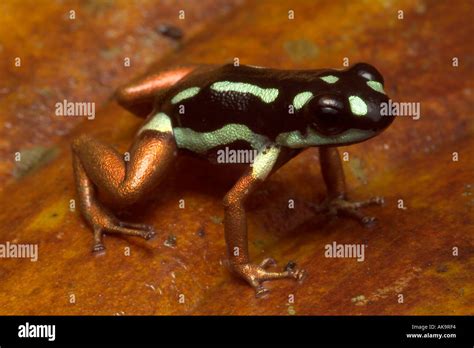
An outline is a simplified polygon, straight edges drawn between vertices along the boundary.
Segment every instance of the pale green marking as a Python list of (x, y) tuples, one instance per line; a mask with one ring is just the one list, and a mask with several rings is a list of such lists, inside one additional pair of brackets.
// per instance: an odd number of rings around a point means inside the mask
[(240, 124), (229, 124), (219, 129), (211, 132), (197, 132), (189, 128), (174, 128), (174, 133), (177, 144), (179, 148), (184, 148), (199, 153), (203, 153), (217, 146), (229, 144), (238, 140), (242, 140), (247, 142), (255, 149), (260, 149), (268, 142), (268, 138), (259, 134), (253, 133), (247, 126)]
[(331, 84), (336, 83), (339, 79), (339, 78), (333, 75), (329, 75), (325, 76), (319, 78), (327, 83)]
[(200, 89), (199, 87), (190, 87), (178, 93), (171, 99), (171, 103), (174, 104), (176, 104), (182, 101), (182, 100), (190, 98), (194, 96), (199, 93)]
[(375, 132), (356, 129), (350, 129), (340, 134), (332, 136), (326, 136), (316, 133), (312, 128), (308, 127), (306, 136), (299, 131), (295, 131), (279, 134), (276, 139), (276, 143), (279, 145), (291, 148), (302, 148), (311, 146), (332, 145), (340, 145), (358, 142), (365, 140), (375, 135)]
[(354, 115), (363, 116), (367, 114), (368, 110), (367, 104), (359, 97), (357, 96), (350, 96), (349, 99), (350, 106), (351, 110)]
[(293, 105), (297, 110), (301, 108), (313, 97), (313, 93), (308, 91), (304, 91), (306, 92), (302, 92), (296, 95), (293, 100)]
[(380, 93), (385, 94), (386, 94), (384, 90), (383, 86), (380, 82), (376, 81), (367, 81), (367, 85), (374, 90)]
[(219, 81), (212, 84), (210, 89), (221, 92), (227, 92), (232, 91), (242, 93), (249, 93), (254, 95), (260, 98), (263, 102), (267, 103), (271, 103), (277, 98), (279, 93), (278, 89), (274, 88), (262, 88), (256, 85), (240, 82), (223, 81)]
[(171, 122), (169, 116), (164, 113), (160, 112), (152, 117), (149, 122), (146, 123), (140, 130), (138, 134), (139, 134), (145, 130), (154, 130), (160, 132), (172, 132), (173, 130)]
[(268, 175), (271, 171), (277, 159), (280, 152), (279, 146), (272, 145), (263, 151), (258, 154), (251, 166), (252, 168), (252, 176), (261, 180), (265, 180)]

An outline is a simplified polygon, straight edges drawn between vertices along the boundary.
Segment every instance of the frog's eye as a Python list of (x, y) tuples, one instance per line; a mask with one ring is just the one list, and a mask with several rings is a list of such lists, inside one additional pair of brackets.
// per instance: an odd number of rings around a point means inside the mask
[(321, 112), (333, 115), (343, 111), (344, 105), (343, 101), (339, 97), (324, 95), (317, 98), (317, 104), (320, 108)]
[(349, 70), (353, 71), (359, 76), (369, 81), (375, 81), (383, 85), (384, 81), (383, 77), (378, 70), (374, 67), (368, 64), (364, 63), (359, 63), (355, 65)]
[(310, 102), (311, 110), (310, 114), (309, 114), (311, 126), (318, 132), (327, 135), (332, 135), (340, 133), (347, 129), (347, 120), (344, 101), (342, 97), (335, 95), (321, 95), (316, 97)]

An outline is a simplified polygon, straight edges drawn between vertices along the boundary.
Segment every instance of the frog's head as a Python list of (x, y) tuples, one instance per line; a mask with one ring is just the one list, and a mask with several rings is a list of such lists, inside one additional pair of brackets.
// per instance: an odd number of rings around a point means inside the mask
[(319, 77), (324, 87), (319, 89), (325, 91), (321, 93), (314, 93), (311, 99), (305, 105), (304, 116), (309, 127), (305, 137), (306, 145), (346, 145), (363, 141), (379, 134), (393, 122), (394, 117), (381, 115), (382, 104), (387, 103), (389, 99), (383, 88), (384, 80), (382, 76), (372, 65), (360, 63), (344, 71), (333, 70), (326, 72)]

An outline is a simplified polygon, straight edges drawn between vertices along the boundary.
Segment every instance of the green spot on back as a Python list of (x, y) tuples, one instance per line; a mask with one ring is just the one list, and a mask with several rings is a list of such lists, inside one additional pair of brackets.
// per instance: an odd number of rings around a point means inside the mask
[(383, 86), (380, 82), (376, 81), (367, 81), (367, 85), (374, 90), (380, 93), (385, 94), (386, 94), (384, 90)]
[(308, 91), (304, 91), (306, 92), (302, 92), (296, 95), (293, 100), (293, 105), (297, 110), (301, 108), (313, 97), (313, 93)]
[(339, 78), (333, 75), (329, 75), (325, 76), (319, 78), (327, 83), (331, 84), (336, 83), (339, 79)]
[(350, 107), (353, 114), (359, 116), (363, 116), (367, 114), (368, 110), (367, 104), (359, 97), (357, 96), (350, 96), (349, 99)]
[(171, 103), (174, 104), (176, 104), (185, 99), (191, 98), (192, 97), (199, 93), (200, 89), (199, 87), (190, 87), (178, 93), (171, 99)]
[(249, 93), (254, 95), (260, 98), (263, 102), (267, 103), (271, 103), (277, 98), (279, 93), (278, 89), (274, 88), (262, 88), (256, 85), (240, 82), (223, 81), (219, 81), (212, 84), (210, 89), (221, 92), (228, 92), (232, 91), (242, 93)]

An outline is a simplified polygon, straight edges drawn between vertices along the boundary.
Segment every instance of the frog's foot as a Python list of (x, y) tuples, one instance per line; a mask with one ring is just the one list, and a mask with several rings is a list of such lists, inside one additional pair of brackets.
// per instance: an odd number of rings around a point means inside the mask
[(95, 203), (87, 212), (85, 215), (87, 220), (94, 230), (94, 242), (92, 250), (94, 252), (99, 252), (105, 249), (102, 239), (104, 233), (111, 233), (122, 234), (141, 237), (147, 240), (151, 239), (155, 234), (152, 226), (141, 224), (120, 221), (112, 214), (104, 208)]
[(248, 263), (244, 264), (234, 264), (233, 269), (238, 275), (244, 279), (255, 289), (257, 298), (264, 296), (264, 295), (270, 291), (262, 285), (263, 282), (278, 279), (288, 278), (298, 280), (302, 280), (305, 274), (305, 271), (301, 269), (297, 269), (295, 262), (289, 262), (283, 271), (279, 272), (275, 272), (267, 271), (267, 268), (276, 265), (275, 259), (270, 258), (265, 259), (258, 265)]
[(359, 210), (360, 208), (372, 205), (378, 205), (380, 206), (384, 204), (384, 198), (376, 196), (364, 201), (359, 201), (353, 202), (349, 201), (344, 198), (326, 199), (322, 204), (318, 205), (311, 205), (314, 210), (319, 213), (322, 212), (332, 216), (345, 216), (356, 220), (365, 226), (371, 225), (376, 221), (375, 217), (365, 215)]

